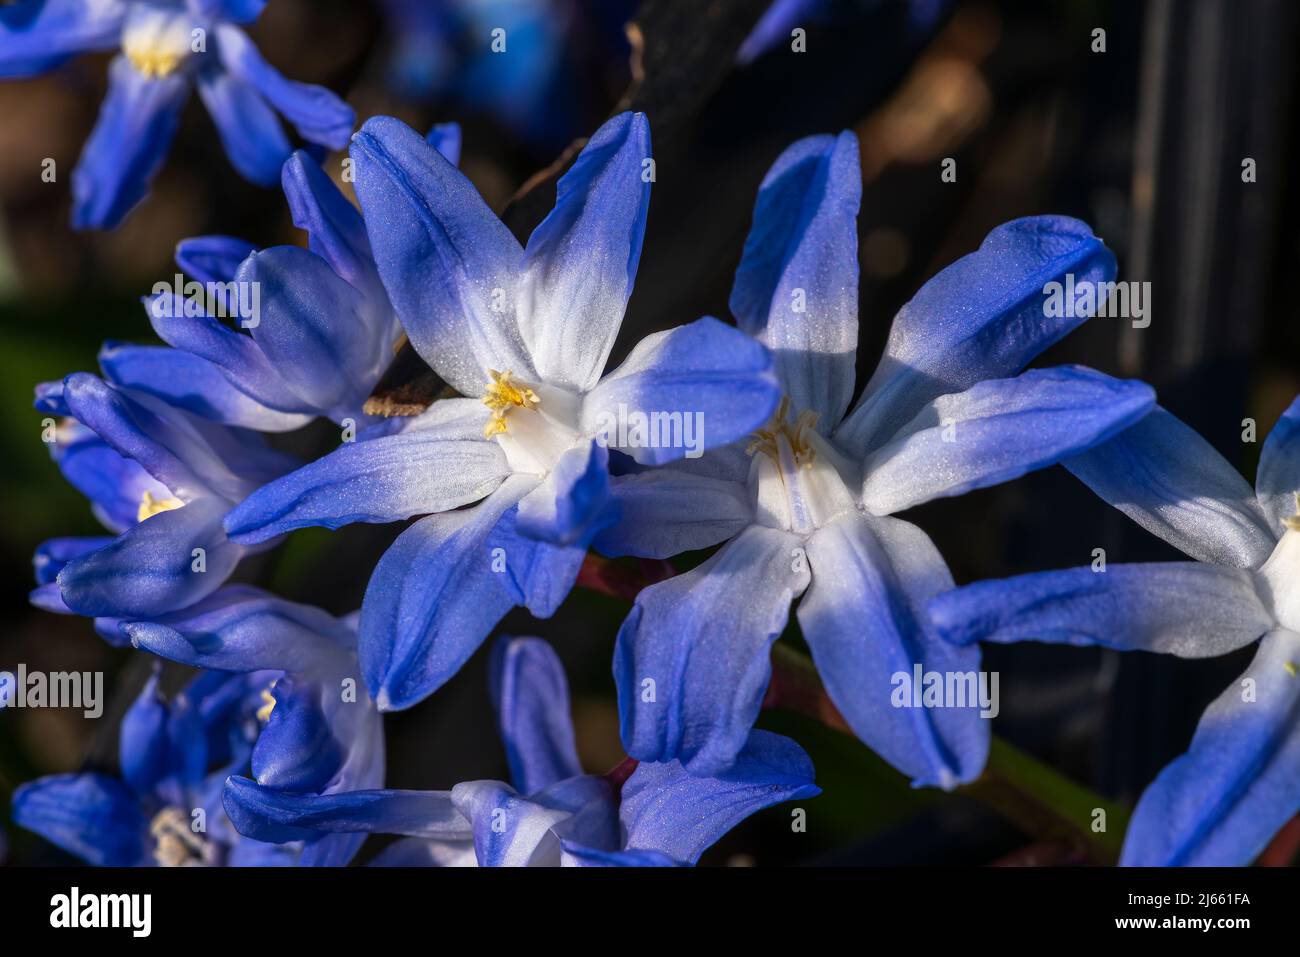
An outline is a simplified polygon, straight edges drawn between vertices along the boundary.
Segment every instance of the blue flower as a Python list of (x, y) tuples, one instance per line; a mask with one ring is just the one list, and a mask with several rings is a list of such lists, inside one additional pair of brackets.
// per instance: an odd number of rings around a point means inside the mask
[(292, 149), (276, 113), (287, 119), (306, 140), (334, 149), (345, 146), (355, 119), (352, 109), (327, 89), (286, 79), (268, 63), (238, 25), (257, 19), (266, 0), (45, 0), (26, 0), (0, 8), (0, 77), (28, 77), (51, 70), (80, 52), (119, 49), (109, 68), (109, 92), (73, 177), (75, 228), (114, 228), (143, 197), (167, 152), (192, 85), (196, 87), (214, 121), (230, 161), (244, 178), (266, 187), (275, 184)]
[[(122, 621), (119, 627), (135, 647), (189, 666), (220, 671), (278, 675), (266, 699), (268, 717), (250, 757), (253, 779), (267, 787), (314, 794), (344, 793), (383, 786), (385, 768), (382, 719), (361, 682), (356, 653), (356, 615), (337, 619), (318, 608), (287, 602), (250, 586), (227, 586), (185, 610), (143, 621)], [(311, 866), (340, 866), (351, 860), (365, 838), (360, 834), (318, 834), (303, 847), (300, 863)]]
[(293, 863), (298, 849), (265, 844), (243, 837), (230, 826), (220, 801), (224, 779), (248, 766), (259, 724), (257, 715), (272, 676), (201, 674), (169, 703), (160, 695), (156, 672), (123, 718), (119, 744), (121, 778), (99, 773), (64, 774), (45, 777), (19, 787), (12, 798), (12, 820), (91, 864), (96, 866), (285, 865)]
[(258, 491), (228, 515), (225, 526), (234, 541), (254, 545), (304, 525), (340, 526), (354, 522), (389, 522), (427, 514), (403, 533), (379, 562), (367, 590), (360, 623), (360, 657), (370, 690), (383, 710), (406, 708), (432, 693), (459, 669), (508, 609), (522, 605), (541, 618), (553, 614), (572, 586), (592, 536), (611, 520), (608, 506), (610, 446), (644, 463), (681, 458), (685, 448), (654, 446), (610, 429), (611, 420), (628, 412), (703, 420), (705, 446), (728, 444), (759, 425), (771, 414), (778, 397), (771, 357), (761, 344), (711, 317), (645, 338), (618, 368), (602, 377), (636, 274), (649, 199), (650, 143), (646, 117), (626, 112), (601, 126), (559, 184), (556, 207), (522, 248), (463, 176), (418, 134), (392, 118), (371, 119), (352, 142), (357, 188), (379, 274), (412, 345), (442, 378), (466, 398), (442, 399), (396, 434), (352, 443)]
[(937, 628), (947, 639), (962, 644), (1027, 640), (1167, 653), (1189, 658), (1222, 655), (1260, 640), (1253, 662), (1205, 711), (1187, 752), (1168, 765), (1142, 795), (1126, 836), (1121, 863), (1135, 865), (1245, 865), (1255, 858), (1284, 823), (1300, 810), (1300, 530), (1295, 493), (1300, 487), (1300, 399), (1285, 412), (1263, 445), (1254, 490), (1200, 435), (1161, 408), (1128, 431), (1065, 465), (1104, 498), (1151, 532), (1198, 561), (1107, 565), (1025, 575), (963, 587), (935, 599), (929, 608)]
[(270, 842), (299, 840), (320, 832), (405, 834), (408, 839), (392, 845), (374, 862), (381, 865), (578, 866), (663, 866), (694, 863), (700, 854), (740, 821), (764, 807), (818, 795), (808, 757), (792, 740), (755, 730), (732, 770), (716, 778), (693, 777), (676, 764), (639, 765), (629, 777), (583, 775), (577, 759), (565, 676), (551, 647), (536, 638), (500, 640), (492, 658), (493, 692), (514, 786), (498, 781), (466, 782), (445, 793), (385, 790), (318, 796), (295, 794), (233, 776), (226, 785), (225, 807), (236, 827), (247, 836)]
[[(887, 6), (882, 0), (773, 0), (737, 51), (737, 62), (747, 64), (779, 46), (790, 44), (793, 29), (821, 22), (839, 23), (859, 18), (873, 9)], [(907, 30), (918, 37), (935, 24), (944, 14), (952, 0), (901, 0), (908, 13)]]
[(36, 553), (38, 587), (32, 599), (40, 608), (101, 618), (101, 634), (114, 635), (111, 618), (145, 618), (186, 607), (217, 590), (245, 554), (257, 550), (229, 541), (221, 524), (225, 513), (249, 492), (292, 468), (297, 461), (264, 445), (260, 436), (201, 419), (144, 393), (112, 385), (89, 373), (76, 373), (57, 383), (37, 388), (37, 409), (67, 417), (52, 433), (51, 454), (68, 480), (91, 500), (95, 513), (115, 538), (54, 539)]
[(1083, 223), (1055, 216), (1018, 220), (994, 229), (979, 249), (930, 280), (894, 319), (884, 356), (850, 414), (858, 334), (856, 221), (861, 187), (856, 139), (845, 133), (799, 140), (779, 158), (763, 182), (730, 301), (740, 327), (772, 350), (787, 400), (754, 439), (678, 465), (618, 478), (611, 491), (623, 518), (593, 542), (601, 552), (659, 558), (727, 542), (700, 567), (642, 591), (618, 636), (615, 659), (624, 744), (631, 756), (648, 761), (680, 760), (692, 773), (713, 774), (727, 767), (745, 744), (770, 680), (769, 647), (786, 627), (790, 605), (802, 595), (797, 617), (827, 691), (857, 736), (917, 783), (950, 787), (981, 772), (990, 734), (976, 704), (929, 709), (890, 706), (895, 676), (915, 670), (976, 676), (979, 650), (942, 643), (927, 629), (921, 611), (926, 600), (953, 585), (947, 566), (924, 531), (890, 515), (924, 502), (1003, 482), (1080, 453), (1146, 415), (1155, 401), (1148, 386), (1072, 366), (1016, 372), (1085, 319), (1046, 316), (1044, 284), (1072, 272), (1080, 283), (1111, 279), (1115, 259)]
[[(297, 429), (317, 415), (345, 424), (395, 431), (403, 420), (386, 423), (363, 414), (364, 403), (393, 359), (402, 331), (377, 271), (362, 216), (304, 151), (297, 151), (283, 166), (283, 186), (295, 225), (308, 233), (308, 249), (283, 245), (261, 251), (241, 240), (216, 235), (184, 240), (177, 247), (177, 265), (202, 287), (203, 298), (181, 295), (171, 288), (145, 299), (146, 309), (156, 333), (174, 348), (112, 344), (100, 357), (106, 375), (115, 383), (152, 394), (186, 410), (231, 425), (276, 432)], [(431, 129), (427, 140), (453, 164), (459, 160), (461, 134), (457, 124), (442, 124)], [(213, 314), (233, 301), (232, 290), (250, 315), (239, 318), (249, 334), (238, 331)]]

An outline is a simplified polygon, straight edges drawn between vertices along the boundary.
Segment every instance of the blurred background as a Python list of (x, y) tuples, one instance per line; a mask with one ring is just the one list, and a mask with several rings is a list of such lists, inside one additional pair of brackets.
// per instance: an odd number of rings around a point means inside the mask
[[(938, 269), (974, 249), (993, 226), (1020, 216), (1053, 212), (1084, 218), (1120, 259), (1120, 278), (1152, 282), (1151, 327), (1097, 318), (1050, 351), (1038, 364), (1077, 362), (1151, 382), (1169, 407), (1252, 478), (1261, 439), (1300, 388), (1300, 311), (1284, 285), (1300, 268), (1295, 177), (1300, 6), (1289, 0), (816, 0), (794, 4), (807, 52), (793, 52), (785, 24), (768, 44), (754, 28), (771, 4), (763, 0), (276, 0), (250, 31), (266, 56), (289, 77), (330, 86), (364, 117), (393, 113), (420, 129), (453, 119), (464, 126), (463, 171), (522, 238), (547, 212), (570, 145), (620, 108), (645, 109), (652, 124), (657, 169), (643, 259), (614, 361), (644, 334), (708, 314), (723, 316), (761, 177), (782, 148), (804, 135), (850, 129), (860, 136), (863, 172), (859, 385), (874, 367), (894, 312)], [(179, 238), (220, 232), (265, 245), (301, 242), (280, 192), (248, 185), (231, 170), (205, 112), (193, 102), (151, 194), (115, 233), (71, 232), (69, 176), (101, 102), (108, 56), (85, 56), (38, 80), (0, 82), (0, 434), (7, 467), (0, 472), (1, 670), (105, 670), (110, 703), (99, 722), (68, 709), (0, 712), (0, 805), (17, 785), (38, 775), (115, 765), (117, 722), (151, 666), (142, 654), (108, 648), (84, 620), (41, 613), (27, 605), (33, 548), (46, 537), (99, 533), (88, 506), (50, 462), (30, 396), (34, 383), (93, 368), (102, 340), (154, 341), (138, 298), (175, 272), (170, 256)], [(1251, 652), (1200, 662), (1026, 644), (986, 649), (986, 668), (1002, 675), (997, 734), (1105, 796), (1129, 803), (1188, 742), (1201, 709), (1244, 668)], [(704, 856), (703, 864), (981, 864), (1010, 859), (1033, 838), (964, 796), (915, 790), (856, 741), (789, 714), (765, 713), (761, 725), (793, 735), (811, 753), (824, 794), (808, 803), (808, 833), (791, 834), (788, 808), (757, 814)], [(1103, 547), (1110, 562), (1180, 558), (1057, 468), (907, 514), (934, 537), (959, 582), (1086, 563)], [(422, 706), (387, 718), (390, 787), (445, 788), (458, 781), (506, 775), (487, 697), (483, 652)], [(578, 589), (553, 620), (512, 615), (501, 631), (549, 638), (567, 665), (584, 765), (597, 773), (621, 760), (609, 658), (626, 603)], [(296, 532), (286, 546), (245, 563), (236, 577), (342, 614), (359, 606), (368, 569), (400, 530), (399, 525)], [(58, 850), (7, 823), (0, 823), (0, 862), (74, 863)], [(313, 456), (338, 442), (332, 425), (285, 436), (285, 446)], [(489, 53), (492, 27), (508, 29), (507, 53)], [(956, 159), (957, 182), (941, 182), (940, 161)], [(43, 159), (57, 161), (58, 181), (41, 182)], [(1257, 421), (1257, 443), (1242, 442), (1245, 417)], [(1255, 182), (1242, 182), (1244, 159), (1255, 160)]]

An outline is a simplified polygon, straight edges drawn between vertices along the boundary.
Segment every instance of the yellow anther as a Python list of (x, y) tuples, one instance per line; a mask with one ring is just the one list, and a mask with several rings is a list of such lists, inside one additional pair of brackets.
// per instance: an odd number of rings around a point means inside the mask
[(125, 55), (135, 69), (147, 79), (151, 79), (165, 77), (174, 71), (183, 57), (183, 54), (174, 50), (169, 50), (155, 43), (147, 42), (129, 43), (124, 47)]
[(491, 378), (485, 389), (482, 401), (494, 413), (484, 427), (484, 436), (488, 438), (507, 432), (506, 413), (513, 408), (534, 409), (540, 404), (540, 400), (534, 390), (513, 380), (513, 373), (509, 370), (502, 372), (495, 370), (489, 370)]
[(1288, 661), (1283, 664), (1285, 669), (1291, 677), (1296, 678), (1300, 671), (1295, 663)]
[(203, 834), (195, 831), (186, 812), (179, 807), (169, 806), (160, 811), (151, 821), (150, 832), (155, 841), (153, 855), (156, 862), (163, 866), (206, 866), (215, 863), (215, 849)]
[(256, 716), (259, 721), (263, 723), (268, 721), (277, 703), (270, 689), (263, 689), (261, 692), (261, 700), (265, 703), (256, 711)]
[(761, 450), (775, 461), (780, 461), (779, 441), (783, 437), (790, 447), (796, 464), (809, 470), (816, 459), (816, 451), (809, 441), (808, 432), (815, 428), (819, 413), (811, 410), (803, 410), (798, 414), (793, 423), (789, 421), (789, 399), (783, 396), (775, 415), (764, 427), (756, 431), (747, 449), (749, 455)]
[(146, 489), (143, 494), (137, 513), (137, 522), (142, 522), (151, 517), (162, 512), (179, 508), (185, 504), (181, 501), (173, 497), (163, 498), (155, 498), (150, 491)]
[(1300, 531), (1300, 490), (1293, 493), (1296, 506), (1296, 514), (1282, 519), (1282, 523), (1286, 529), (1294, 531)]

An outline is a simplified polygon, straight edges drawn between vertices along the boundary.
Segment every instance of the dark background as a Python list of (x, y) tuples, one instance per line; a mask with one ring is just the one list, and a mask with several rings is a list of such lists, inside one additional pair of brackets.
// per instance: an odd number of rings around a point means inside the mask
[[(845, 2), (831, 22), (808, 22), (806, 54), (780, 46), (747, 67), (735, 66), (733, 52), (765, 5), (761, 0), (646, 0), (636, 14), (643, 42), (635, 78), (619, 25), (636, 2), (558, 2), (552, 8), (567, 20), (561, 65), (548, 88), (519, 91), (536, 102), (528, 125), (455, 95), (411, 97), (388, 82), (392, 34), (378, 6), (354, 0), (275, 0), (251, 32), (268, 58), (290, 77), (330, 85), (365, 117), (390, 112), (420, 128), (453, 118), (465, 127), (464, 171), (521, 236), (549, 209), (554, 177), (511, 196), (616, 108), (644, 108), (652, 121), (657, 170), (640, 273), (614, 360), (646, 333), (708, 314), (723, 316), (759, 181), (777, 154), (799, 136), (853, 128), (863, 153), (859, 385), (873, 369), (893, 314), (933, 272), (976, 247), (991, 227), (1020, 216), (1055, 212), (1084, 218), (1120, 258), (1120, 278), (1153, 283), (1152, 325), (1133, 331), (1124, 320), (1092, 320), (1038, 363), (1078, 362), (1151, 381), (1164, 403), (1252, 478), (1260, 445), (1242, 442), (1242, 418), (1254, 417), (1260, 442), (1300, 385), (1300, 318), (1286, 283), (1300, 266), (1296, 234), (1296, 69), (1300, 6), (1288, 0), (955, 1), (931, 24), (917, 26), (915, 8), (944, 4)], [(50, 463), (30, 401), (33, 384), (93, 366), (102, 339), (153, 340), (138, 297), (172, 274), (171, 251), (180, 237), (226, 232), (263, 245), (300, 242), (280, 193), (244, 184), (227, 164), (205, 112), (193, 102), (151, 195), (115, 233), (78, 235), (68, 229), (70, 173), (102, 98), (107, 56), (86, 56), (41, 79), (0, 84), (0, 501), (1, 668), (105, 670), (111, 706), (97, 723), (68, 710), (25, 710), (0, 714), (0, 804), (20, 783), (42, 774), (114, 765), (117, 716), (138, 690), (149, 665), (142, 655), (108, 648), (83, 620), (43, 614), (27, 606), (33, 548), (48, 536), (99, 533), (87, 505)], [(1251, 652), (1200, 662), (1027, 644), (986, 649), (986, 668), (1001, 672), (1002, 706), (995, 732), (1107, 796), (1131, 803), (1162, 765), (1185, 748), (1200, 711), (1245, 664)], [(793, 835), (781, 807), (753, 817), (706, 855), (704, 863), (990, 863), (1031, 840), (964, 797), (915, 790), (856, 741), (786, 714), (765, 714), (762, 724), (794, 735), (812, 754), (824, 795), (808, 803), (809, 832)], [(1056, 467), (1009, 485), (927, 505), (908, 515), (936, 539), (958, 582), (1086, 563), (1097, 546), (1114, 562), (1178, 557)], [(484, 653), (422, 706), (388, 717), (390, 786), (436, 788), (506, 773), (487, 700)], [(621, 759), (609, 666), (613, 638), (627, 604), (579, 590), (550, 622), (511, 615), (502, 631), (544, 635), (560, 650), (572, 684), (580, 749), (589, 770), (601, 772)], [(298, 531), (286, 547), (243, 564), (238, 577), (341, 614), (358, 607), (369, 569), (399, 526)], [(65, 863), (66, 856), (31, 835), (0, 829), (0, 861), (12, 863)], [(285, 438), (286, 445), (312, 454), (337, 440), (322, 427)], [(940, 182), (942, 158), (957, 159), (957, 182)], [(58, 182), (40, 182), (43, 158), (57, 160)], [(1257, 182), (1240, 181), (1244, 157), (1257, 161)], [(1106, 30), (1106, 52), (1092, 52), (1094, 28)]]

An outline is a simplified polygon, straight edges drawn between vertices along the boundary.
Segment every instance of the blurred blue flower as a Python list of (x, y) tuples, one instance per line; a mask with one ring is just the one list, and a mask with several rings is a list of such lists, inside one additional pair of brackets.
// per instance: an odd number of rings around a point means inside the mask
[(81, 52), (120, 49), (110, 66), (108, 95), (73, 176), (73, 225), (77, 228), (113, 229), (145, 195), (167, 152), (192, 85), (196, 87), (216, 125), (227, 155), (242, 177), (266, 187), (275, 184), (292, 149), (276, 113), (287, 119), (307, 141), (338, 150), (347, 144), (356, 117), (349, 106), (324, 87), (287, 80), (266, 61), (239, 25), (257, 19), (266, 0), (22, 0), (0, 7), (0, 78), (27, 77), (51, 70)]
[[(205, 290), (200, 304), (170, 288), (146, 299), (146, 310), (157, 334), (174, 348), (114, 344), (99, 357), (106, 375), (117, 384), (152, 394), (188, 411), (228, 424), (272, 432), (294, 430), (319, 415), (356, 428), (375, 426), (388, 433), (400, 428), (404, 420), (386, 422), (364, 415), (363, 404), (394, 357), (403, 333), (379, 277), (361, 214), (305, 151), (296, 151), (284, 165), (282, 180), (294, 223), (308, 233), (308, 249), (285, 245), (258, 251), (251, 243), (221, 235), (182, 240), (177, 249), (177, 265)], [(457, 124), (442, 124), (431, 129), (427, 141), (454, 165), (459, 160), (461, 135)], [(256, 314), (240, 320), (248, 334), (223, 323), (217, 313), (227, 305), (227, 290), (236, 291), (242, 305), (254, 304)]]
[(286, 865), (294, 863), (298, 848), (265, 844), (243, 837), (230, 826), (221, 805), (222, 784), (229, 775), (247, 769), (260, 724), (258, 713), (273, 675), (224, 675), (213, 672), (200, 675), (169, 703), (160, 695), (156, 671), (122, 720), (119, 745), (121, 777), (92, 772), (47, 776), (17, 788), (12, 799), (12, 820), (94, 866), (209, 866)]
[(232, 821), (244, 834), (270, 842), (299, 840), (321, 832), (407, 834), (373, 862), (379, 865), (472, 866), (663, 866), (694, 863), (701, 853), (744, 818), (776, 803), (817, 796), (811, 763), (798, 744), (769, 732), (753, 731), (734, 768), (715, 778), (693, 777), (676, 764), (640, 765), (627, 777), (583, 775), (577, 760), (567, 686), (561, 665), (549, 645), (535, 638), (502, 639), (494, 650), (491, 682), (513, 782), (479, 781), (459, 784), (449, 792), (367, 791), (319, 796), (296, 794), (232, 776), (226, 787), (225, 804)]
[(1149, 531), (1198, 561), (1106, 565), (1032, 574), (973, 584), (938, 597), (928, 606), (938, 631), (954, 643), (1037, 641), (1167, 653), (1192, 659), (1226, 654), (1261, 639), (1251, 665), (1204, 712), (1188, 751), (1168, 765), (1143, 794), (1128, 829), (1121, 863), (1135, 865), (1247, 865), (1300, 808), (1300, 524), (1300, 500), (1300, 403), (1298, 399), (1283, 415), (1263, 445), (1254, 490), (1199, 434), (1161, 408), (1121, 435), (1065, 465), (1098, 493)]
[(934, 26), (952, 4), (952, 0), (773, 0), (738, 50), (737, 61), (745, 65), (777, 47), (791, 43), (792, 31), (799, 26), (805, 28), (815, 23), (843, 23), (862, 18), (867, 13), (892, 5), (907, 7), (907, 28), (914, 35), (921, 35)]
[(394, 521), (427, 514), (402, 534), (377, 565), (366, 593), (360, 624), (360, 660), (371, 692), (384, 711), (409, 707), (437, 689), (458, 670), (507, 611), (522, 604), (540, 618), (551, 615), (571, 589), (591, 538), (608, 521), (609, 445), (647, 463), (678, 459), (686, 449), (621, 444), (608, 423), (628, 410), (705, 419), (704, 445), (724, 445), (762, 424), (778, 401), (771, 357), (759, 343), (711, 317), (646, 337), (612, 373), (601, 376), (621, 323), (639, 260), (649, 198), (650, 131), (644, 115), (625, 113), (602, 125), (559, 183), (556, 206), (522, 248), (464, 177), (419, 135), (391, 117), (371, 119), (352, 142), (357, 187), (378, 271), (411, 343), (436, 372), (465, 398), (441, 399), (397, 434), (352, 443), (258, 491), (226, 517), (232, 540), (256, 545), (300, 526)]
[(748, 738), (770, 679), (769, 647), (785, 628), (791, 604), (800, 597), (798, 620), (830, 697), (859, 738), (918, 784), (950, 787), (978, 775), (986, 758), (990, 732), (976, 702), (934, 708), (890, 707), (895, 674), (975, 674), (981, 665), (977, 648), (957, 648), (933, 636), (920, 613), (927, 599), (953, 585), (949, 571), (927, 534), (891, 515), (927, 501), (1000, 483), (1077, 454), (1135, 422), (1154, 406), (1151, 388), (1075, 366), (1019, 371), (1087, 317), (1047, 318), (1043, 285), (1071, 272), (1079, 283), (1112, 279), (1115, 259), (1083, 223), (1062, 217), (1023, 218), (995, 229), (979, 248), (931, 279), (895, 317), (883, 359), (851, 412), (857, 342), (857, 216), (861, 186), (856, 138), (847, 133), (801, 139), (778, 158), (763, 183), (729, 303), (741, 329), (771, 349), (786, 397), (773, 419), (752, 439), (690, 461), (618, 478), (611, 489), (622, 518), (593, 541), (606, 554), (660, 558), (725, 542), (724, 547), (692, 571), (642, 590), (619, 633), (615, 658), (624, 744), (631, 756), (648, 761), (680, 760), (692, 773), (715, 774), (730, 765)]
[[(189, 606), (219, 588), (245, 554), (260, 550), (229, 541), (221, 524), (226, 512), (252, 490), (293, 468), (298, 461), (265, 445), (260, 435), (207, 421), (147, 394), (111, 384), (89, 373), (74, 373), (61, 382), (37, 387), (37, 410), (66, 417), (56, 428), (51, 426), (51, 454), (68, 481), (90, 499), (96, 517), (116, 536), (52, 540), (41, 546), (35, 558), (38, 586), (31, 600), (46, 610), (110, 619), (125, 617), (145, 618)], [(114, 641), (117, 633), (112, 621), (102, 621), (100, 632)]]

